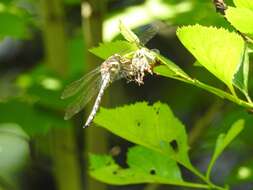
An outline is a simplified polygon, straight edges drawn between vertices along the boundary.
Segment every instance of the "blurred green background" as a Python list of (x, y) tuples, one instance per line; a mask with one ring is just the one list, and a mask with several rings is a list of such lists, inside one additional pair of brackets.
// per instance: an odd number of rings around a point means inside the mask
[[(160, 32), (146, 45), (150, 48), (160, 49), (160, 53), (172, 60), (192, 76), (217, 87), (224, 88), (222, 84), (209, 73), (202, 68), (193, 66), (194, 58), (185, 50), (176, 37), (175, 32), (178, 26), (193, 24), (197, 23), (208, 26), (221, 26), (231, 29), (229, 25), (220, 15), (216, 13), (211, 0), (59, 0), (0, 0), (0, 190), (56, 190), (62, 190), (145, 189), (186, 189), (177, 187), (143, 185), (118, 187), (107, 186), (91, 179), (87, 176), (87, 152), (103, 153), (120, 152), (118, 159), (120, 163), (124, 163), (126, 150), (131, 144), (94, 126), (84, 130), (82, 127), (85, 116), (89, 113), (91, 105), (84, 111), (68, 121), (63, 120), (65, 107), (70, 101), (60, 99), (61, 92), (66, 84), (81, 77), (85, 73), (103, 62), (89, 53), (88, 49), (104, 41), (111, 41), (119, 36), (118, 20), (122, 19), (130, 28), (138, 28), (154, 22), (159, 26)], [(253, 170), (252, 151), (253, 117), (240, 107), (224, 101), (206, 92), (183, 83), (153, 75), (145, 77), (145, 85), (141, 86), (123, 81), (118, 81), (109, 87), (101, 105), (107, 107), (114, 107), (141, 101), (153, 102), (160, 101), (167, 103), (187, 127), (191, 148), (190, 153), (194, 163), (201, 170), (205, 169), (210, 158), (218, 134), (227, 130), (232, 123), (240, 118), (244, 118), (246, 122), (245, 130), (219, 160), (214, 170), (214, 181), (218, 183), (229, 183), (233, 189), (253, 190)], [(189, 179), (193, 177), (185, 171), (184, 175)], [(227, 5), (232, 5), (232, 1), (226, 1)], [(250, 90), (253, 87), (251, 81)]]

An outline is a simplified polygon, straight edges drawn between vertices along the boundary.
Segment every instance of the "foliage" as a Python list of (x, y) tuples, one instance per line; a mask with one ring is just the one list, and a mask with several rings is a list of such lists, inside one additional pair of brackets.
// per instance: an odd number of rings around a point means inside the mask
[[(191, 163), (188, 154), (187, 136), (184, 127), (172, 113), (168, 106), (160, 103), (157, 103), (152, 106), (147, 105), (147, 103), (136, 103), (136, 104), (110, 110), (102, 109), (96, 118), (95, 123), (105, 128), (115, 134), (137, 144), (164, 155), (166, 159), (170, 158), (188, 169), (203, 180), (207, 184), (199, 184), (182, 181), (180, 183), (173, 181), (171, 176), (169, 181), (162, 182), (158, 173), (155, 180), (151, 173), (141, 174), (140, 171), (135, 171), (129, 160), (127, 161), (129, 168), (123, 169), (113, 161), (112, 157), (106, 156), (91, 155), (91, 167), (90, 174), (97, 179), (107, 183), (120, 185), (127, 184), (151, 182), (166, 184), (170, 184), (193, 187), (202, 188), (227, 189), (214, 185), (210, 180), (210, 175), (215, 162), (222, 152), (241, 131), (244, 125), (244, 120), (239, 120), (234, 123), (226, 135), (222, 134), (217, 138), (216, 147), (205, 176), (200, 173)], [(230, 91), (230, 93), (193, 79), (174, 63), (161, 55), (155, 53), (156, 58), (159, 63), (164, 65), (157, 66), (154, 70), (157, 74), (179, 80), (202, 88), (222, 98), (225, 98), (246, 108), (253, 108), (248, 92), (248, 74), (249, 70), (248, 45), (245, 41), (245, 37), (237, 33), (221, 28), (201, 26), (202, 25), (183, 26), (177, 30), (177, 34), (180, 40), (184, 45), (194, 56), (201, 65), (214, 75), (221, 81), (226, 84)], [(122, 34), (130, 43), (139, 44), (137, 36), (121, 22), (119, 27)], [(250, 29), (246, 30), (242, 27), (234, 24), (233, 15), (229, 20), (237, 29), (249, 34)], [(240, 99), (237, 95), (234, 87), (238, 88), (245, 96), (246, 100)], [(137, 157), (143, 157), (146, 153), (141, 151), (135, 153)], [(245, 23), (245, 26), (252, 27), (251, 23)], [(127, 115), (126, 119), (122, 120), (122, 115)], [(240, 19), (244, 19), (236, 17), (239, 19), (238, 23), (243, 24)], [(152, 157), (144, 157), (150, 160), (152, 163)], [(169, 171), (165, 167), (163, 172)], [(232, 12), (232, 7), (227, 10)], [(96, 55), (100, 52), (93, 51)], [(231, 14), (238, 14), (230, 12), (227, 16)], [(151, 171), (149, 166), (147, 171)], [(170, 171), (176, 170), (171, 168)], [(134, 160), (138, 163), (140, 161)]]
[[(124, 185), (122, 184), (144, 183), (151, 182), (155, 183), (168, 184), (200, 188), (207, 188), (211, 187), (217, 189), (224, 189), (216, 186), (209, 181), (209, 174), (217, 158), (223, 151), (240, 132), (242, 129), (244, 124), (243, 120), (239, 120), (233, 124), (233, 125), (226, 135), (219, 135), (214, 155), (210, 163), (206, 177), (197, 171), (189, 160), (187, 138), (184, 125), (175, 117), (167, 105), (158, 102), (151, 106), (146, 103), (138, 103), (131, 105), (113, 109), (102, 109), (96, 118), (95, 123), (104, 128), (119, 136), (137, 144), (147, 148), (143, 148), (138, 146), (130, 149), (128, 153), (128, 162), (129, 168), (123, 169), (114, 162), (111, 157), (107, 156), (91, 155), (90, 158), (91, 165), (90, 174), (98, 180), (111, 184)], [(207, 183), (207, 185), (188, 182), (181, 179), (181, 175), (177, 166), (176, 163), (179, 163), (191, 171)], [(122, 115), (127, 115), (127, 118), (123, 122)]]
[[(109, 109), (101, 108), (94, 121), (96, 125), (132, 143), (126, 154), (125, 164), (122, 164), (122, 155), (118, 158), (108, 154), (99, 154), (92, 152), (89, 156), (90, 163), (89, 172), (92, 177), (104, 183), (115, 185), (124, 185), (150, 183), (172, 185), (181, 188), (215, 189), (223, 190), (236, 187), (236, 185), (252, 181), (253, 166), (250, 152), (252, 148), (252, 114), (253, 104), (249, 95), (253, 85), (251, 78), (251, 67), (253, 47), (253, 20), (253, 0), (237, 0), (225, 1), (229, 5), (223, 16), (216, 13), (212, 1), (184, 0), (180, 1), (176, 0), (116, 1), (110, 0), (106, 6), (108, 10), (105, 18), (98, 18), (103, 21), (104, 42), (90, 49), (89, 52), (100, 58), (101, 62), (116, 53), (131, 59), (139, 48), (144, 48), (156, 58), (156, 63), (152, 67), (154, 73), (153, 78), (174, 79), (174, 82), (181, 81), (183, 86), (175, 84), (169, 80), (159, 83), (160, 89), (156, 93), (165, 92), (165, 99), (153, 104), (142, 102)], [(65, 85), (76, 79), (94, 63), (87, 63), (87, 48), (85, 42), (90, 40), (88, 36), (82, 36), (80, 18), (72, 13), (80, 11), (81, 0), (65, 0), (56, 2), (64, 4), (66, 10), (54, 9), (48, 11), (52, 15), (45, 17), (39, 13), (45, 8), (35, 0), (2, 0), (0, 4), (0, 62), (1, 66), (0, 87), (0, 135), (18, 138), (25, 140), (25, 151), (20, 156), (28, 153), (28, 148), (32, 149), (31, 153), (41, 152), (30, 162), (36, 162), (41, 155), (41, 160), (50, 158), (50, 164), (46, 163), (47, 170), (51, 163), (62, 165), (71, 153), (75, 159), (81, 155), (83, 150), (81, 146), (77, 148), (80, 152), (76, 154), (73, 147), (64, 147), (55, 145), (50, 140), (57, 141), (50, 135), (55, 128), (63, 128), (72, 130), (73, 126), (81, 123), (80, 118), (70, 121), (63, 121), (63, 112), (68, 102), (60, 100), (61, 93)], [(66, 54), (53, 56), (65, 56), (68, 63), (65, 76), (61, 76), (57, 69), (52, 69), (46, 58), (47, 53), (46, 44), (43, 51), (41, 41), (48, 37), (45, 33), (51, 27), (52, 31), (57, 31), (56, 22), (60, 22), (61, 28), (67, 28), (65, 46)], [(170, 31), (175, 26), (179, 26), (176, 31), (176, 35), (181, 43), (195, 59), (195, 65), (200, 67), (193, 67), (189, 64), (184, 65), (172, 56), (174, 49), (169, 53), (163, 50), (175, 44), (162, 43), (164, 38), (171, 37)], [(143, 32), (143, 25), (152, 23), (157, 20), (163, 20), (157, 24), (165, 27), (160, 28), (161, 54), (145, 47), (135, 30)], [(241, 156), (235, 165), (231, 166), (222, 183), (213, 175), (217, 166), (222, 158), (222, 154), (230, 144), (233, 149), (233, 157)], [(214, 101), (215, 96), (208, 97), (208, 93), (215, 94), (218, 98), (227, 100), (233, 103), (222, 103), (223, 107), (210, 117), (208, 114)], [(25, 52), (25, 66), (13, 48), (7, 49), (7, 53), (12, 56), (11, 61), (2, 56), (2, 47), (11, 46), (16, 42), (17, 49)], [(205, 169), (198, 169), (201, 164), (195, 163), (196, 157), (206, 161), (203, 146), (214, 151)], [(204, 130), (197, 140), (201, 145), (195, 147), (188, 142), (200, 122)], [(51, 150), (45, 151), (46, 143), (57, 147), (57, 154), (63, 149), (68, 151), (68, 156), (57, 155), (60, 160), (51, 157)], [(11, 163), (29, 162), (25, 160), (18, 162), (16, 158), (9, 160), (7, 155), (1, 165), (12, 169)], [(140, 88), (146, 99), (146, 92), (156, 92), (145, 82), (145, 86)], [(33, 41), (39, 44), (40, 52), (29, 46), (23, 46)], [(183, 110), (179, 110), (177, 106), (172, 105), (168, 106), (164, 101), (183, 104)], [(63, 139), (60, 132), (58, 142), (69, 143), (69, 139)], [(0, 189), (2, 189), (2, 178), (5, 170), (0, 169)], [(48, 19), (51, 26), (42, 26), (43, 19)], [(22, 132), (14, 133), (8, 129), (13, 126)], [(78, 133), (76, 141), (81, 145), (82, 135)], [(201, 92), (198, 88), (206, 91), (205, 97), (201, 99)], [(207, 116), (200, 117), (203, 110), (207, 110)], [(2, 152), (2, 143), (6, 140), (2, 138), (0, 144), (0, 155)], [(119, 90), (112, 93), (116, 101)], [(179, 57), (185, 53), (176, 48)], [(48, 137), (42, 143), (40, 138), (44, 135)], [(13, 60), (19, 64), (7, 65)], [(95, 10), (96, 16), (101, 17), (100, 13)], [(114, 39), (120, 33), (123, 37)], [(30, 66), (26, 61), (36, 63)], [(13, 68), (9, 75), (8, 67)], [(99, 6), (106, 3), (101, 0)], [(31, 145), (35, 142), (35, 148), (27, 144)], [(4, 189), (20, 189), (10, 187)], [(61, 173), (55, 178), (62, 177)], [(16, 179), (9, 179), (10, 183)], [(205, 123), (208, 119), (213, 121)], [(90, 138), (101, 138), (96, 136)], [(140, 92), (133, 88), (135, 92)]]

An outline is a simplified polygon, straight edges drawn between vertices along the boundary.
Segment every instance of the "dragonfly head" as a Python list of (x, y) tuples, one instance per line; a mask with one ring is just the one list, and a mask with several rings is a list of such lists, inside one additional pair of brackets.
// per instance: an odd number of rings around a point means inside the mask
[(120, 67), (121, 56), (117, 54), (114, 55), (110, 57), (103, 63), (101, 67), (101, 71), (102, 75), (105, 74), (110, 74), (111, 78), (112, 79), (119, 73), (121, 68)]

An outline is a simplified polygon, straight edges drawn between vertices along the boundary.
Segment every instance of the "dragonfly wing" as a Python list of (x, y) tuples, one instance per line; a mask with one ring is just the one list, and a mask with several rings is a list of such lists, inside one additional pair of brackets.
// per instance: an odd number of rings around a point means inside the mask
[(100, 67), (97, 67), (97, 68), (88, 73), (78, 80), (73, 82), (65, 88), (61, 96), (62, 99), (65, 99), (74, 95), (87, 85), (94, 76), (100, 73)]
[(139, 46), (140, 45), (144, 45), (150, 40), (158, 33), (159, 29), (159, 27), (155, 24), (150, 24), (146, 26), (142, 27), (141, 28), (136, 34), (131, 30), (121, 21), (120, 20), (119, 27), (120, 31), (123, 36), (126, 40), (130, 42), (135, 43)]
[(141, 44), (145, 45), (148, 42), (158, 33), (159, 29), (159, 27), (158, 26), (154, 24), (151, 24), (147, 26), (141, 33), (141, 35), (139, 35), (139, 39), (141, 43)]
[(64, 119), (66, 120), (71, 118), (72, 116), (76, 114), (82, 110), (85, 106), (92, 98), (93, 97), (98, 93), (101, 86), (101, 76), (99, 76), (93, 81), (92, 81), (89, 85), (67, 108), (66, 110)]
[(135, 43), (138, 45), (140, 44), (139, 37), (138, 39), (137, 35), (133, 32), (120, 20), (119, 22), (119, 26), (120, 32), (126, 40), (130, 42)]

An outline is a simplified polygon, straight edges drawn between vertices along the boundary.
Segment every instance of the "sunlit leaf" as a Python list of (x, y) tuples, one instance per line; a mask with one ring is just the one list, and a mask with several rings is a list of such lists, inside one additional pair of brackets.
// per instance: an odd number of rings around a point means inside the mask
[(253, 10), (253, 1), (251, 0), (233, 0), (233, 1), (236, 6), (236, 7), (243, 8), (248, 8)]
[(177, 184), (184, 183), (181, 177), (180, 171), (175, 161), (159, 153), (149, 149), (140, 146), (136, 146), (129, 149), (127, 156), (127, 160), (128, 168), (123, 168), (116, 164), (114, 160), (109, 156), (98, 155), (90, 154), (90, 174), (95, 178), (100, 181), (111, 184), (118, 185), (132, 184), (145, 183), (154, 183)]
[(243, 33), (249, 34), (253, 34), (253, 19), (249, 19), (252, 18), (253, 18), (253, 10), (252, 10), (245, 8), (239, 8), (229, 7), (226, 11), (226, 17), (231, 24), (237, 29)]
[(217, 160), (220, 155), (224, 150), (238, 135), (243, 129), (244, 125), (244, 120), (238, 120), (233, 124), (227, 133), (228, 134), (220, 134), (216, 142), (216, 145), (212, 158), (208, 167), (207, 176), (210, 176), (211, 171), (214, 165), (216, 160)]
[(233, 90), (233, 82), (234, 76), (239, 66), (240, 66), (244, 50), (244, 40), (237, 34), (226, 30), (221, 28), (220, 29), (212, 27), (206, 27), (197, 25), (179, 28), (177, 31), (177, 34), (180, 40), (184, 45), (196, 58), (199, 62), (201, 64), (208, 70), (227, 85), (232, 92)]
[[(121, 107), (114, 109), (106, 109), (102, 108), (100, 112), (95, 119), (95, 123), (117, 135), (130, 141), (165, 154), (176, 160), (185, 166), (191, 169), (191, 164), (189, 160), (188, 153), (187, 136), (183, 124), (175, 117), (170, 109), (167, 105), (158, 102), (151, 106), (143, 102)], [(121, 117), (124, 116), (124, 119)]]
[(248, 95), (248, 82), (249, 66), (249, 62), (248, 49), (246, 43), (245, 44), (245, 49), (241, 58), (241, 63), (235, 75), (234, 76), (233, 83), (237, 88), (243, 92), (243, 93)]
[(95, 55), (103, 59), (106, 59), (116, 53), (120, 54), (124, 54), (128, 53), (137, 49), (137, 46), (126, 41), (116, 41), (114, 42), (102, 43), (97, 47), (91, 48), (89, 51)]

